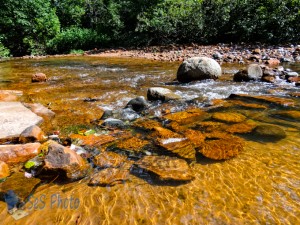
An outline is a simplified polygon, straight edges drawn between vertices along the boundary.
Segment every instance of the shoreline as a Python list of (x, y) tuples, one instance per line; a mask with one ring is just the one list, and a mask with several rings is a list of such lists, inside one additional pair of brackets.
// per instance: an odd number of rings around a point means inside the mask
[[(226, 44), (208, 45), (203, 45), (192, 44), (188, 45), (178, 45), (154, 46), (139, 48), (111, 48), (95, 49), (86, 51), (82, 54), (63, 54), (39, 56), (25, 56), (8, 58), (7, 60), (28, 59), (41, 59), (46, 58), (67, 57), (80, 56), (103, 57), (137, 58), (158, 61), (173, 62), (186, 60), (188, 58), (199, 56), (204, 56), (215, 59), (219, 64), (228, 63), (237, 63), (242, 64), (259, 63), (263, 63), (269, 60), (276, 60), (276, 64), (287, 62), (293, 63), (296, 62), (300, 62), (300, 45), (283, 46), (267, 45)], [(1, 61), (5, 61), (6, 59), (0, 59)]]

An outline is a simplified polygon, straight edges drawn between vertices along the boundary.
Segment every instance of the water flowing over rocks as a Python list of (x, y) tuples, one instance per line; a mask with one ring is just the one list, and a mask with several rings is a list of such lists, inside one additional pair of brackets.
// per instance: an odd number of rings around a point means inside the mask
[(135, 165), (141, 168), (151, 172), (155, 174), (162, 180), (170, 180), (185, 181), (189, 181), (194, 179), (194, 176), (191, 169), (187, 163), (186, 161), (177, 158), (165, 156), (146, 156), (135, 163)]
[(177, 74), (177, 80), (180, 82), (187, 83), (192, 81), (210, 79), (216, 79), (220, 77), (222, 73), (222, 70), (219, 64), (214, 60), (210, 58), (206, 57), (194, 57), (186, 60), (182, 63), (178, 69)]
[(19, 102), (0, 102), (0, 143), (16, 140), (25, 129), (31, 126), (36, 125), (42, 122), (43, 119), (35, 114), (24, 106)]
[(3, 102), (17, 101), (19, 97), (23, 95), (23, 92), (22, 91), (6, 90), (0, 90), (0, 101)]

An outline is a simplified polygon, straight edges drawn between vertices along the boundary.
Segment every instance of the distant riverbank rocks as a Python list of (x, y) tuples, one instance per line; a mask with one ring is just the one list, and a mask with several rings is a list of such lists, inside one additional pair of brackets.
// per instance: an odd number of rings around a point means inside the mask
[(177, 79), (179, 82), (186, 83), (193, 81), (209, 79), (216, 79), (220, 77), (222, 73), (222, 70), (219, 64), (214, 60), (210, 58), (206, 57), (194, 57), (186, 60), (182, 63), (178, 69), (177, 74)]
[(264, 64), (251, 64), (246, 68), (248, 69), (243, 69), (234, 74), (233, 80), (237, 82), (260, 81), (271, 83), (274, 83), (279, 80), (283, 80), (290, 83), (294, 82), (296, 86), (300, 84), (300, 80), (299, 75), (297, 72), (292, 71), (288, 69), (285, 69), (281, 66), (273, 68), (268, 67)]

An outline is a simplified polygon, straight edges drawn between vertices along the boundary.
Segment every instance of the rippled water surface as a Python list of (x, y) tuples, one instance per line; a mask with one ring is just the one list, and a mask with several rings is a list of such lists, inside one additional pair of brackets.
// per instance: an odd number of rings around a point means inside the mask
[[(300, 128), (299, 121), (283, 120), (278, 118), (270, 117), (269, 113), (280, 109), (270, 108), (265, 111), (242, 110), (243, 114), (254, 121), (280, 125), (286, 132), (288, 137), (277, 142), (262, 142), (246, 139), (245, 149), (237, 157), (230, 160), (217, 162), (201, 158), (191, 165), (196, 177), (191, 183), (176, 185), (152, 183), (145, 179), (130, 174), (130, 181), (111, 187), (87, 187), (87, 179), (71, 183), (61, 184), (53, 183), (40, 186), (33, 195), (37, 198), (42, 198), (45, 204), (39, 203), (40, 208), (32, 209), (30, 201), (25, 205), (30, 214), (17, 222), (7, 213), (5, 203), (0, 201), (0, 220), (2, 224), (300, 224)], [(278, 80), (276, 85), (257, 82), (243, 83), (232, 83), (232, 74), (243, 66), (237, 65), (222, 65), (224, 76), (218, 81), (208, 81), (179, 85), (173, 82), (179, 64), (132, 59), (84, 57), (69, 57), (67, 58), (53, 58), (38, 60), (15, 60), (0, 63), (0, 89), (22, 90), (24, 94), (22, 100), (26, 102), (39, 102), (56, 112), (56, 118), (44, 127), (45, 131), (61, 130), (67, 134), (69, 126), (87, 124), (99, 117), (104, 109), (116, 109), (124, 107), (130, 99), (141, 95), (146, 97), (147, 89), (154, 86), (165, 86), (183, 96), (185, 100), (198, 99), (197, 103), (199, 107), (205, 106), (211, 99), (223, 99), (234, 93), (259, 95), (263, 94), (287, 97), (290, 92), (300, 92), (300, 88)], [(54, 194), (63, 199), (78, 198), (80, 203), (77, 209), (64, 208), (51, 203)], [(44, 72), (49, 78), (48, 83), (31, 83), (31, 75), (37, 72)], [(299, 64), (284, 65), (299, 72)], [(92, 103), (83, 100), (88, 98), (98, 99)], [(298, 106), (299, 99), (293, 98)]]

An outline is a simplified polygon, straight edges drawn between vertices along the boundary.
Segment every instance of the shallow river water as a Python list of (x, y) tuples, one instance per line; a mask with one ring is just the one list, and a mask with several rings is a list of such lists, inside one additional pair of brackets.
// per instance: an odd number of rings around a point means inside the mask
[[(177, 185), (150, 182), (131, 174), (129, 181), (112, 187), (91, 187), (87, 185), (88, 179), (63, 184), (53, 183), (39, 186), (33, 196), (40, 201), (35, 209), (29, 201), (25, 206), (30, 215), (16, 221), (7, 213), (5, 202), (0, 202), (0, 224), (163, 224), (300, 224), (300, 127), (299, 120), (285, 120), (268, 116), (272, 112), (288, 109), (272, 107), (264, 111), (242, 110), (240, 112), (259, 123), (276, 124), (285, 130), (287, 137), (277, 142), (262, 142), (247, 138), (244, 150), (235, 158), (224, 161), (216, 161), (200, 158), (191, 165), (196, 177), (189, 183)], [(118, 109), (124, 107), (129, 100), (137, 96), (145, 96), (149, 87), (161, 86), (169, 88), (187, 100), (198, 99), (196, 103), (198, 107), (205, 107), (212, 99), (224, 99), (233, 93), (257, 95), (269, 95), (293, 98), (296, 104), (294, 111), (299, 111), (300, 99), (289, 97), (290, 92), (300, 92), (300, 88), (288, 83), (278, 81), (275, 85), (260, 82), (236, 83), (232, 81), (232, 74), (241, 68), (241, 65), (222, 65), (223, 75), (219, 81), (208, 81), (179, 85), (173, 82), (179, 63), (173, 63), (121, 58), (73, 57), (32, 60), (14, 60), (0, 63), (0, 89), (20, 90), (24, 92), (21, 100), (25, 102), (40, 103), (54, 111), (56, 115), (55, 119), (42, 126), (45, 132), (59, 130), (67, 135), (74, 125), (86, 125), (100, 116), (104, 109)], [(79, 199), (78, 207), (64, 207), (53, 203), (53, 195), (62, 199)], [(37, 72), (44, 72), (50, 79), (45, 83), (31, 83), (31, 75)], [(300, 73), (300, 64), (283, 65)], [(93, 102), (83, 101), (88, 98), (98, 99)]]

